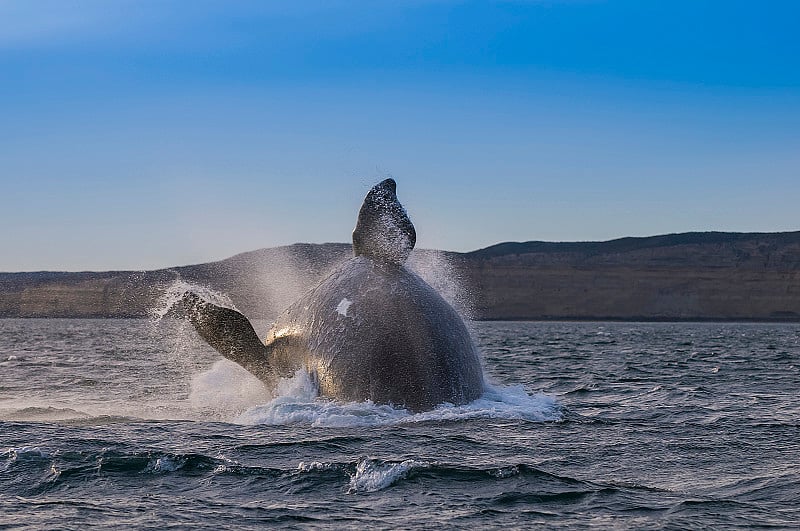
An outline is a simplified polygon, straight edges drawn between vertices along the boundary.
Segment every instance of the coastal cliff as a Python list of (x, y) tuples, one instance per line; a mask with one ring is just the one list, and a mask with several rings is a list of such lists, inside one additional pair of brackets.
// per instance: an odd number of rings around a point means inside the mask
[[(479, 319), (718, 320), (800, 321), (800, 232), (772, 233), (729, 233), (707, 232), (620, 239), (604, 242), (542, 242), (504, 243), (468, 253), (416, 251), (411, 263), (443, 271), (449, 282), (456, 278), (465, 296), (462, 301), (471, 317)], [(218, 262), (153, 271), (0, 273), (0, 317), (145, 317), (155, 308), (164, 289), (177, 280), (203, 285), (227, 295), (240, 310), (251, 318), (270, 319), (352, 254), (349, 244), (296, 244), (291, 246), (247, 252)]]

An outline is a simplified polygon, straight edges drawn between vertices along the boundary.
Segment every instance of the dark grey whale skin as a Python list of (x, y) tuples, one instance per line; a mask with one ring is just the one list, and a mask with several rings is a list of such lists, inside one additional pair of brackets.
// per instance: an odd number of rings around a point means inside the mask
[(373, 187), (365, 199), (354, 234), (354, 251), (356, 255), (280, 315), (268, 334), (265, 343), (261, 343), (248, 320), (238, 312), (209, 303), (188, 292), (183, 300), (184, 315), (211, 346), (270, 385), (280, 376), (290, 376), (298, 369), (305, 369), (318, 384), (320, 395), (343, 401), (366, 401), (403, 407), (416, 412), (429, 410), (443, 403), (466, 404), (484, 393), (483, 373), (478, 352), (460, 315), (429, 285), (403, 265), (415, 242), (414, 228), (396, 197), (394, 180), (388, 179)]

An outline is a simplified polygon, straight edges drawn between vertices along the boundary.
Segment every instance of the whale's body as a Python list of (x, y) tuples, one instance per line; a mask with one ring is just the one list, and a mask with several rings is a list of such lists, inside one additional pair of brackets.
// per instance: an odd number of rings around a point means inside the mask
[(482, 375), (478, 353), (460, 316), (437, 292), (415, 274), (402, 266), (387, 265), (364, 257), (355, 257), (283, 313), (272, 328), (267, 339), (268, 344), (286, 334), (301, 336), (305, 352), (301, 352), (306, 369), (316, 378), (322, 395), (344, 400), (371, 400), (377, 403), (393, 403), (415, 410), (430, 409), (443, 402), (463, 403), (476, 399), (482, 392)]
[(400, 406), (416, 411), (429, 410), (442, 403), (463, 404), (478, 398), (484, 391), (483, 375), (478, 352), (460, 315), (428, 284), (403, 265), (415, 242), (414, 229), (396, 198), (394, 180), (388, 179), (373, 188), (362, 206), (353, 240), (356, 255), (280, 315), (262, 344), (245, 317), (233, 310), (212, 305), (193, 294), (186, 294), (187, 316), (202, 337), (222, 354), (270, 384), (279, 376), (290, 376), (298, 369), (305, 369), (318, 384), (320, 395), (343, 401), (365, 401)]

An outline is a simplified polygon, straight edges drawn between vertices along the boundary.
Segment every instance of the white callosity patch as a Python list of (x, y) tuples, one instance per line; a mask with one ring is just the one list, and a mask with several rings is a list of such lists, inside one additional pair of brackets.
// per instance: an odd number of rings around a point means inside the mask
[(339, 303), (336, 308), (336, 312), (340, 315), (345, 316), (343, 317), (348, 317), (348, 310), (353, 302), (347, 298), (343, 298)]

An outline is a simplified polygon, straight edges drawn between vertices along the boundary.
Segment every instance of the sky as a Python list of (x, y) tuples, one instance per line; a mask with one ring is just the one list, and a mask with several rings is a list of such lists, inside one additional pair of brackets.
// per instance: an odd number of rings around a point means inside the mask
[(791, 1), (464, 1), (402, 1), (0, 0), (0, 271), (144, 270), (218, 260), (245, 251), (300, 242), (349, 242), (362, 199), (372, 185), (391, 175), (418, 233), (418, 247), (467, 251), (506, 241), (585, 241), (692, 231), (800, 231), (800, 3)]

